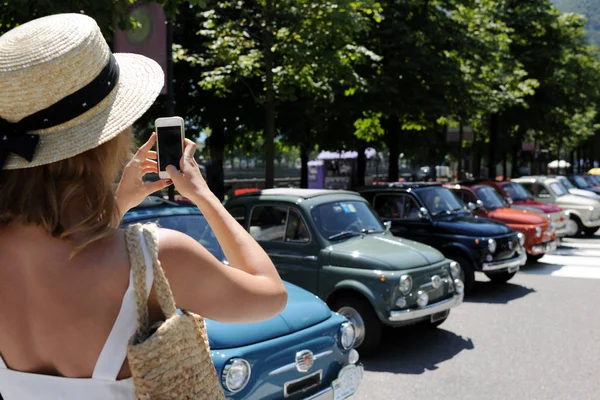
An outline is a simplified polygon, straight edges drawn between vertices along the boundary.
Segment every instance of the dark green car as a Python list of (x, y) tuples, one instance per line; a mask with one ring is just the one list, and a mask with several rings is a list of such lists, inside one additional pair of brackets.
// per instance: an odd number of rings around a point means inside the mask
[(297, 189), (268, 189), (261, 192), (244, 195), (228, 200), (225, 205), (228, 210), (265, 249), (275, 264), (282, 278), (314, 293), (327, 302), (330, 307), (354, 323), (357, 331), (356, 345), (361, 353), (367, 353), (376, 348), (380, 340), (382, 325), (397, 327), (423, 322), (435, 328), (447, 319), (451, 308), (462, 303), (464, 286), (459, 279), (459, 267), (432, 247), (408, 240), (394, 237), (379, 220), (368, 203), (355, 192)]

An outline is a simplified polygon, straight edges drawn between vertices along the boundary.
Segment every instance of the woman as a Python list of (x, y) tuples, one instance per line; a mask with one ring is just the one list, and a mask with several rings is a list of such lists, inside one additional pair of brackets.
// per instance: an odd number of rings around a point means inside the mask
[[(179, 170), (169, 165), (170, 180), (144, 184), (142, 175), (156, 171), (155, 134), (140, 148), (124, 170), (116, 194), (112, 186), (131, 145), (131, 125), (151, 106), (165, 83), (161, 68), (153, 61), (138, 55), (112, 54), (93, 19), (79, 14), (60, 14), (32, 21), (0, 36), (0, 206), (0, 392), (5, 399), (133, 399), (133, 387), (126, 359), (126, 344), (136, 328), (135, 314), (127, 313), (133, 299), (125, 295), (130, 283), (130, 266), (124, 233), (117, 229), (121, 216), (151, 193), (172, 184), (200, 208), (213, 229), (231, 266), (224, 266), (192, 238), (174, 231), (160, 230), (158, 255), (179, 307), (223, 322), (247, 322), (271, 318), (284, 309), (287, 293), (270, 259), (248, 233), (230, 216), (207, 187), (194, 160), (195, 145), (188, 139)], [(158, 321), (162, 316), (152, 289), (148, 301), (152, 321)]]

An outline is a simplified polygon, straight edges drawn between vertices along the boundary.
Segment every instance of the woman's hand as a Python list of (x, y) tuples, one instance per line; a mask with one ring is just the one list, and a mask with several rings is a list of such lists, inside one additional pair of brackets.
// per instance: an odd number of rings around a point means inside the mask
[(147, 142), (139, 148), (132, 159), (125, 167), (120, 182), (116, 191), (116, 199), (119, 212), (123, 215), (128, 211), (141, 203), (147, 196), (172, 184), (171, 180), (161, 180), (154, 182), (144, 182), (142, 178), (149, 173), (158, 173), (157, 162), (156, 163), (157, 153), (150, 150), (156, 142), (156, 135), (154, 132)]
[(195, 160), (194, 156), (196, 148), (196, 144), (189, 139), (185, 139), (184, 154), (180, 161), (180, 172), (173, 165), (167, 166), (166, 170), (178, 191), (182, 195), (193, 201), (199, 197), (205, 196), (211, 193), (203, 177), (198, 165)]

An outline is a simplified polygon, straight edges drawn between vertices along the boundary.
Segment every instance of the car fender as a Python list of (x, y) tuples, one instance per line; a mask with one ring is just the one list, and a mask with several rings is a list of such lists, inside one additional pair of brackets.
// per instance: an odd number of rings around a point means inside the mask
[(352, 279), (348, 279), (339, 282), (336, 284), (328, 295), (326, 301), (328, 305), (332, 306), (335, 301), (340, 297), (344, 297), (347, 293), (352, 292), (359, 294), (369, 302), (376, 314), (381, 321), (386, 321), (388, 316), (383, 314), (382, 310), (388, 310), (388, 307), (382, 297), (383, 296), (376, 296), (372, 289), (362, 282)]
[(447, 258), (452, 259), (451, 254), (455, 254), (457, 253), (465, 257), (473, 263), (476, 270), (480, 269), (480, 263), (479, 259), (473, 257), (475, 251), (464, 244), (459, 242), (451, 242), (443, 245), (441, 251)]

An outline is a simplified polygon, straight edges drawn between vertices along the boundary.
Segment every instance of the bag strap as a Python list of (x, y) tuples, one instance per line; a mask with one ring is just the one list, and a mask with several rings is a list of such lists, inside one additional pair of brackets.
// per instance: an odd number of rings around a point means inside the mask
[(150, 330), (146, 291), (146, 268), (152, 266), (154, 274), (154, 283), (158, 301), (161, 308), (166, 318), (170, 318), (176, 314), (176, 304), (169, 284), (158, 259), (158, 226), (155, 224), (135, 224), (129, 226), (126, 231), (126, 238), (134, 282), (135, 299), (137, 311), (137, 315), (138, 333), (147, 337)]

